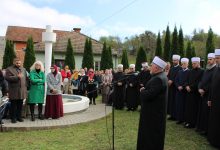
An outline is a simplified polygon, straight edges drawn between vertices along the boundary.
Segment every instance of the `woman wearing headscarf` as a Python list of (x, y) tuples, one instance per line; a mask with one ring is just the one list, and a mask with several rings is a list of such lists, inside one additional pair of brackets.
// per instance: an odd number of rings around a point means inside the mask
[(36, 104), (38, 104), (38, 118), (42, 120), (43, 120), (42, 112), (42, 108), (44, 101), (45, 82), (44, 67), (41, 61), (36, 61), (32, 66), (30, 69), (30, 75), (29, 73), (30, 83), (30, 88), (28, 96), (28, 103), (30, 107), (31, 117), (31, 121), (35, 121), (34, 109)]
[(72, 93), (76, 95), (78, 94), (78, 89), (80, 80), (79, 82), (79, 72), (76, 68), (73, 72), (73, 74), (72, 74), (70, 79), (71, 81), (72, 89)]
[(110, 87), (112, 80), (112, 75), (110, 74), (110, 70), (106, 69), (105, 72), (105, 73), (102, 77), (102, 92), (101, 90), (102, 94), (102, 103), (106, 103), (107, 105), (108, 101), (108, 100), (110, 92)]
[(54, 65), (50, 68), (51, 70), (51, 71), (47, 76), (47, 93), (46, 100), (45, 113), (45, 117), (48, 118), (57, 119), (63, 116), (63, 109), (62, 94), (61, 89), (62, 77), (60, 73), (59, 73), (56, 65)]
[(97, 78), (94, 73), (94, 71), (91, 67), (88, 72), (88, 74), (86, 79), (86, 83), (87, 87), (86, 85), (86, 90), (88, 94), (87, 95), (90, 100), (90, 104), (92, 104), (92, 101), (95, 106), (96, 104), (95, 100), (98, 94), (97, 93), (97, 85), (98, 83)]

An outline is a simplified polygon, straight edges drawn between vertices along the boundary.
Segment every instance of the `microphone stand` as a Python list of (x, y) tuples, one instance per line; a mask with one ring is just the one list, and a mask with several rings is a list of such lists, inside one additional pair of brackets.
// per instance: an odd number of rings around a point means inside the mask
[[(114, 106), (114, 99), (112, 102), (112, 150), (115, 150), (115, 145), (114, 147), (115, 143), (114, 145), (115, 141), (115, 116), (114, 109), (115, 111)], [(126, 75), (123, 76), (126, 76), (114, 82), (107, 86), (111, 86), (110, 87), (112, 86), (113, 88), (115, 84), (121, 81), (125, 80), (129, 78), (129, 76), (134, 75), (136, 74), (130, 74)], [(96, 90), (91, 91), (86, 94), (87, 95), (90, 93), (92, 93), (100, 89), (102, 89), (102, 87), (99, 87), (101, 88), (97, 88)]]

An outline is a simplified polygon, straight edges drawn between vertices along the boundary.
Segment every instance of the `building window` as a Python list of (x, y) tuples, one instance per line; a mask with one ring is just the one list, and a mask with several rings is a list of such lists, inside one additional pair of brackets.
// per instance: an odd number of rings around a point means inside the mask
[(100, 68), (100, 61), (95, 61), (95, 66), (94, 64), (95, 67), (94, 68), (95, 70), (99, 70)]

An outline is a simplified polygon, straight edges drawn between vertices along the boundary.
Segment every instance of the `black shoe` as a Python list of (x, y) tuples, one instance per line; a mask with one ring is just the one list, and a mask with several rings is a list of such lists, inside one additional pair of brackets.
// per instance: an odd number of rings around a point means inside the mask
[(16, 123), (17, 122), (16, 119), (12, 119), (11, 122), (12, 123)]
[(21, 118), (18, 118), (17, 121), (21, 122), (25, 121)]
[(168, 120), (170, 120), (174, 121), (176, 119), (172, 117), (169, 117)]
[(178, 121), (178, 122), (175, 123), (177, 124), (182, 124), (183, 122), (182, 121)]
[(43, 120), (44, 120), (44, 118), (42, 114), (39, 114), (38, 117), (38, 119)]
[(0, 124), (4, 124), (4, 122), (2, 121), (0, 121)]
[(93, 104), (96, 105), (95, 101)]
[(35, 116), (33, 115), (31, 115), (31, 121), (35, 121)]

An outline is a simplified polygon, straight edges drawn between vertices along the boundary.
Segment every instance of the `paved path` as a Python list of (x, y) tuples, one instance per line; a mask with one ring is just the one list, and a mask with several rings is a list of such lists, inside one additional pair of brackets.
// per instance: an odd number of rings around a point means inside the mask
[(102, 118), (111, 113), (111, 107), (107, 106), (106, 105), (106, 108), (104, 104), (99, 104), (95, 105), (90, 105), (90, 107), (86, 110), (85, 111), (72, 114), (65, 114), (64, 117), (57, 119), (48, 119), (42, 120), (36, 119), (35, 121), (31, 121), (29, 116), (28, 118), (24, 119), (24, 122), (18, 122), (14, 124), (11, 123), (10, 120), (3, 120), (5, 124), (3, 126), (4, 131), (15, 130), (31, 130), (48, 129), (65, 127), (80, 123), (87, 122), (98, 119)]

